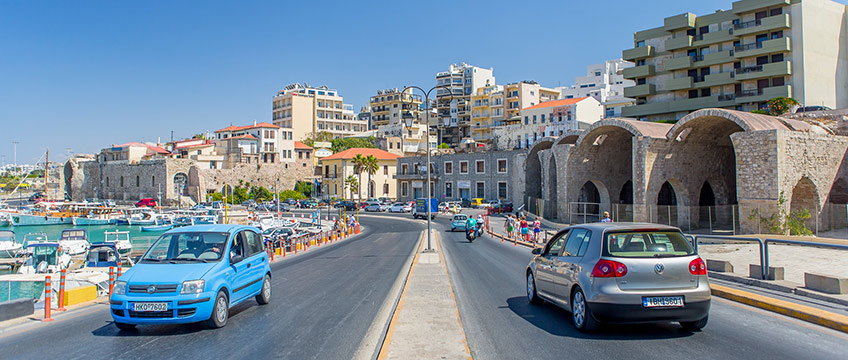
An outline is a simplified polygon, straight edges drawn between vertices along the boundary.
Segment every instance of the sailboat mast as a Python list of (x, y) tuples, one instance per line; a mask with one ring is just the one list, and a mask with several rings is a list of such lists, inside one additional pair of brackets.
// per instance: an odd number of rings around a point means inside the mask
[(44, 195), (45, 201), (49, 201), (48, 191), (49, 171), (49, 148), (46, 152), (45, 171)]

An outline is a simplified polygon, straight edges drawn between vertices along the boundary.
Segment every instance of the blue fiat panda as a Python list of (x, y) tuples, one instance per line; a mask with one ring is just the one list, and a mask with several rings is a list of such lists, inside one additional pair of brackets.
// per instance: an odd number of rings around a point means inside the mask
[(271, 272), (267, 255), (259, 230), (253, 227), (238, 225), (201, 225), (173, 229), (165, 233), (157, 239), (135, 265), (119, 278), (115, 285), (110, 301), (111, 312), (116, 326), (122, 330), (132, 330), (136, 325), (188, 323), (204, 321), (211, 327), (220, 328), (227, 324), (229, 308), (254, 296), (259, 305), (268, 304), (271, 296)]

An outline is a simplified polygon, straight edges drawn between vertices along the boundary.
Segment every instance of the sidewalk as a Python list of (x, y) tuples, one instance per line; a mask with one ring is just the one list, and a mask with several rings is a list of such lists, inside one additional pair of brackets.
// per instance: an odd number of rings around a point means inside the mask
[(467, 346), (465, 334), (459, 319), (459, 315), (439, 242), (438, 232), (433, 231), (433, 236), (436, 240), (437, 252), (427, 253), (418, 253), (411, 269), (407, 284), (404, 288), (394, 316), (389, 326), (388, 333), (378, 359), (413, 359), (417, 358), (436, 359), (471, 359), (470, 352)]

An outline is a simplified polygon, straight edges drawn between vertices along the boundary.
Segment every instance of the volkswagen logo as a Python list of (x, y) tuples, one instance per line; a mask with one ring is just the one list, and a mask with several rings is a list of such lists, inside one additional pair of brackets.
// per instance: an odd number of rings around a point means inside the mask
[(147, 288), (147, 292), (150, 294), (152, 294), (156, 291), (156, 287), (153, 285), (152, 285)]
[(658, 274), (662, 274), (664, 270), (664, 265), (660, 263), (657, 263), (654, 267), (655, 272)]

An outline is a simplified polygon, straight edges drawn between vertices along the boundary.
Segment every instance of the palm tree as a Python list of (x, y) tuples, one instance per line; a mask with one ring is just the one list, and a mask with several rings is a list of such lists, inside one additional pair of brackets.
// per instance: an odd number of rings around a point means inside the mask
[[(352, 160), (354, 167), (354, 173), (358, 174), (359, 178), (358, 184), (362, 184), (362, 172), (364, 171), (364, 167), (366, 159), (362, 154), (356, 154)], [(361, 195), (360, 188), (361, 187), (357, 186), (357, 190), (358, 199), (356, 199), (361, 201)]]
[(369, 191), (374, 192), (369, 194), (369, 197), (373, 197), (376, 192), (376, 189), (371, 190), (371, 180), (372, 176), (379, 170), (379, 166), (378, 159), (372, 155), (368, 155), (365, 159), (364, 170), (368, 173), (368, 177)]
[(351, 200), (352, 198), (352, 193), (359, 190), (359, 184), (356, 177), (353, 175), (349, 175), (345, 180), (345, 188), (346, 186), (349, 190)]

